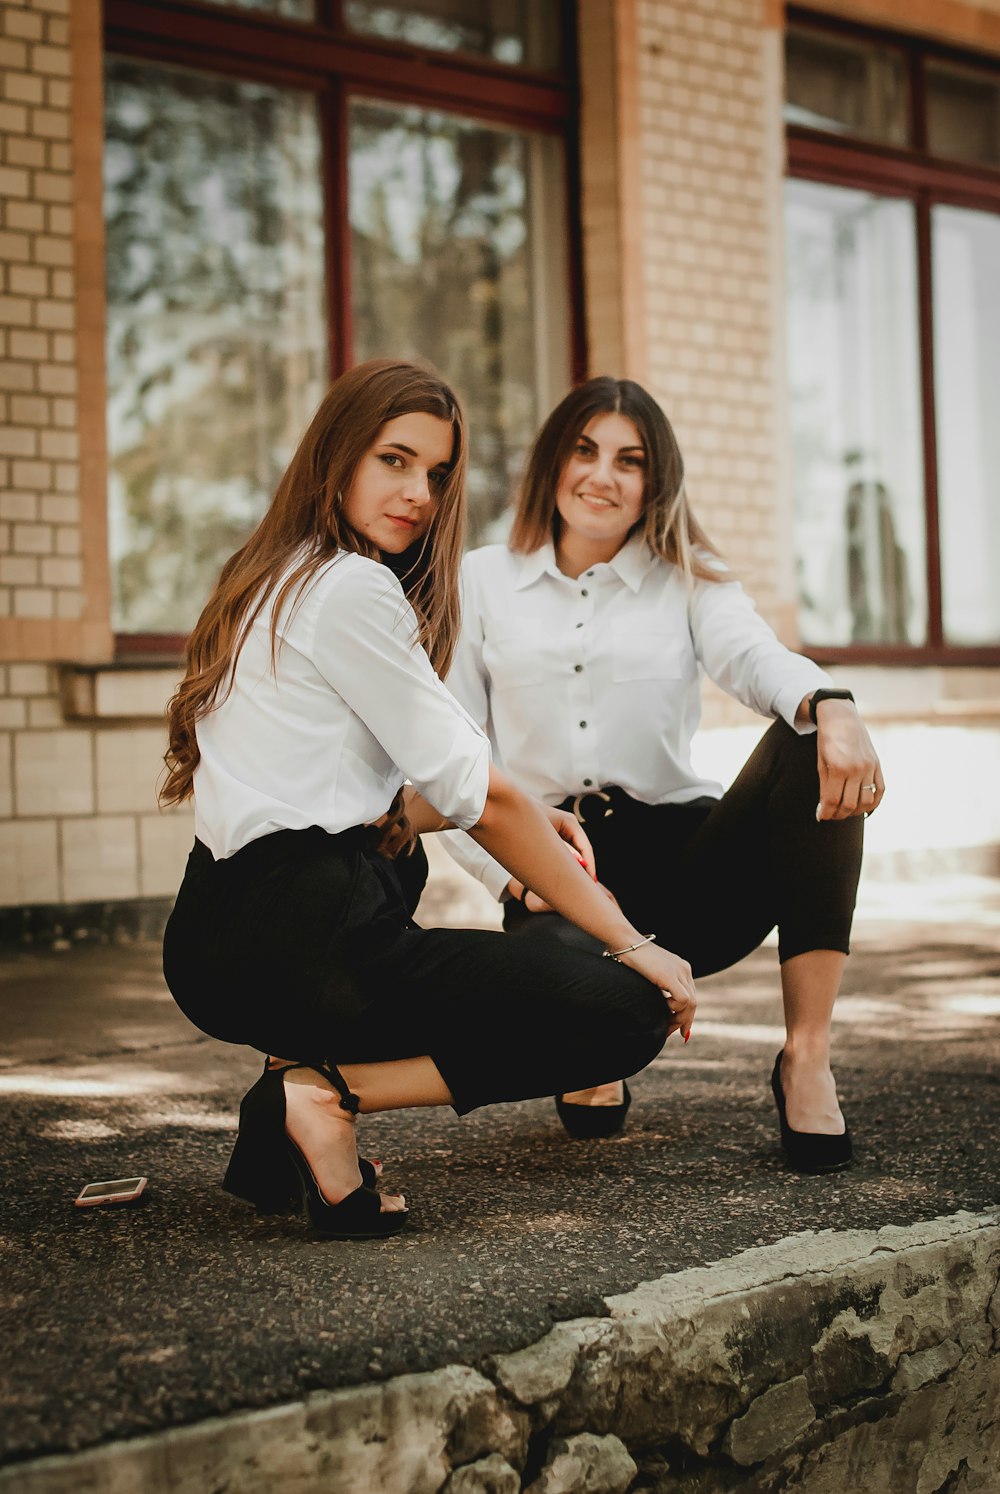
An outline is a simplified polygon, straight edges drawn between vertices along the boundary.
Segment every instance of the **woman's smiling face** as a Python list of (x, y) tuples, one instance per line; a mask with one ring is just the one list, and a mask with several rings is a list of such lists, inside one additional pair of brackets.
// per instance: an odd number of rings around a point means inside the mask
[(556, 495), (556, 507), (565, 529), (582, 540), (608, 548), (610, 558), (623, 544), (643, 514), (646, 474), (646, 451), (639, 432), (632, 420), (620, 413), (606, 412), (592, 417), (581, 433), (559, 479)]
[(454, 437), (451, 423), (435, 415), (415, 411), (387, 421), (361, 460), (342, 502), (342, 512), (348, 523), (382, 550), (397, 555), (425, 536), (434, 518), (440, 493), (452, 460)]

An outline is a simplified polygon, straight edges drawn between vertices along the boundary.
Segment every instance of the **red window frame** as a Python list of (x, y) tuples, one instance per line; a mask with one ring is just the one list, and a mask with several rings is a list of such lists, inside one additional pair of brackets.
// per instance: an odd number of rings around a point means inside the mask
[[(579, 101), (575, 39), (575, 0), (558, 0), (562, 30), (562, 56), (555, 72), (516, 68), (468, 53), (438, 52), (349, 32), (343, 23), (340, 0), (317, 0), (317, 21), (303, 22), (252, 10), (190, 0), (104, 0), (105, 52), (238, 76), (312, 92), (317, 96), (325, 156), (326, 279), (330, 378), (335, 377), (353, 364), (348, 203), (348, 104), (355, 96), (430, 107), (520, 129), (557, 135), (564, 140), (571, 375), (575, 382), (585, 376), (587, 360), (584, 332), (581, 235), (575, 206), (579, 192)], [(144, 659), (159, 663), (184, 655), (185, 634), (115, 634), (116, 658), (133, 663)]]
[(934, 384), (931, 237), (931, 209), (940, 204), (1000, 213), (1000, 170), (932, 154), (927, 146), (925, 65), (930, 61), (953, 62), (995, 74), (1000, 83), (1000, 63), (996, 58), (826, 16), (796, 7), (788, 7), (787, 24), (876, 44), (901, 54), (909, 82), (909, 147), (891, 147), (867, 140), (790, 124), (786, 125), (787, 176), (906, 198), (915, 205), (917, 250), (918, 322), (925, 492), (928, 625), (926, 642), (915, 646), (856, 644), (832, 647), (810, 645), (803, 650), (820, 663), (1000, 665), (1000, 645), (962, 646), (946, 643), (943, 630)]

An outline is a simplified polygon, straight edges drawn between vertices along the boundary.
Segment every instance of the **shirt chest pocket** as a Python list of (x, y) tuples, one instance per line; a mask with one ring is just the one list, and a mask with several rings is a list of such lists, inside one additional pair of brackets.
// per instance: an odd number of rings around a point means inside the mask
[(615, 682), (647, 680), (679, 680), (690, 674), (691, 652), (689, 641), (672, 631), (652, 629), (639, 622), (631, 625), (620, 624), (613, 628), (611, 636), (612, 650), (612, 674)]
[(506, 692), (544, 683), (551, 665), (545, 656), (544, 630), (541, 625), (523, 620), (516, 622), (506, 620), (487, 623), (484, 630), (483, 660), (489, 674), (492, 688), (498, 692)]

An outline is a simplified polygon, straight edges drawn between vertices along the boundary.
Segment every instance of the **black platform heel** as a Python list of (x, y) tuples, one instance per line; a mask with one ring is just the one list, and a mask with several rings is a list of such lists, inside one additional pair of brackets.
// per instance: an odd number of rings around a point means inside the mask
[[(324, 1199), (306, 1158), (285, 1131), (286, 1110), (283, 1074), (293, 1068), (313, 1068), (327, 1079), (340, 1096), (340, 1107), (354, 1116), (359, 1103), (336, 1068), (323, 1062), (287, 1064), (279, 1068), (266, 1066), (263, 1075), (241, 1101), (239, 1134), (222, 1185), (227, 1191), (255, 1205), (259, 1214), (285, 1213), (304, 1205), (313, 1226), (329, 1237), (341, 1239), (377, 1239), (397, 1233), (407, 1221), (408, 1211), (382, 1212), (380, 1195), (366, 1182), (335, 1205)], [(365, 1163), (371, 1177), (375, 1177), (372, 1163)]]
[(623, 1101), (616, 1105), (581, 1105), (566, 1101), (562, 1095), (555, 1096), (556, 1108), (563, 1125), (568, 1134), (577, 1139), (596, 1139), (607, 1138), (617, 1134), (622, 1130), (631, 1102), (631, 1096), (627, 1083), (623, 1083)]
[(788, 1125), (785, 1100), (781, 1077), (782, 1050), (776, 1058), (771, 1078), (771, 1086), (778, 1112), (782, 1147), (789, 1163), (797, 1171), (810, 1174), (824, 1174), (839, 1171), (849, 1166), (853, 1159), (853, 1144), (849, 1129), (845, 1126), (845, 1133), (839, 1134), (797, 1132)]

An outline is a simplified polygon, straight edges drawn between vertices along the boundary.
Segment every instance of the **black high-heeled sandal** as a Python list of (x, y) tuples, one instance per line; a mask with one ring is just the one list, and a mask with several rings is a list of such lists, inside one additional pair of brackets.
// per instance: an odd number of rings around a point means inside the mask
[(776, 1058), (771, 1078), (771, 1086), (778, 1112), (782, 1147), (791, 1166), (799, 1172), (810, 1174), (824, 1174), (839, 1171), (849, 1166), (853, 1159), (853, 1142), (848, 1128), (841, 1134), (799, 1132), (790, 1127), (787, 1120), (785, 1098), (781, 1077), (782, 1050)]
[(239, 1134), (222, 1185), (227, 1191), (255, 1205), (259, 1214), (285, 1213), (296, 1206), (305, 1208), (314, 1227), (333, 1239), (378, 1239), (397, 1233), (405, 1224), (409, 1211), (382, 1211), (380, 1195), (364, 1183), (336, 1204), (331, 1204), (323, 1196), (306, 1158), (285, 1131), (286, 1109), (283, 1076), (290, 1069), (311, 1068), (322, 1074), (339, 1094), (340, 1108), (355, 1115), (359, 1104), (336, 1067), (319, 1061), (287, 1064), (279, 1068), (266, 1065), (263, 1074), (241, 1101)]
[(623, 1083), (623, 1102), (615, 1105), (582, 1105), (566, 1101), (562, 1095), (555, 1096), (556, 1109), (567, 1133), (577, 1139), (603, 1139), (617, 1134), (622, 1130), (631, 1102), (631, 1096), (627, 1083)]

